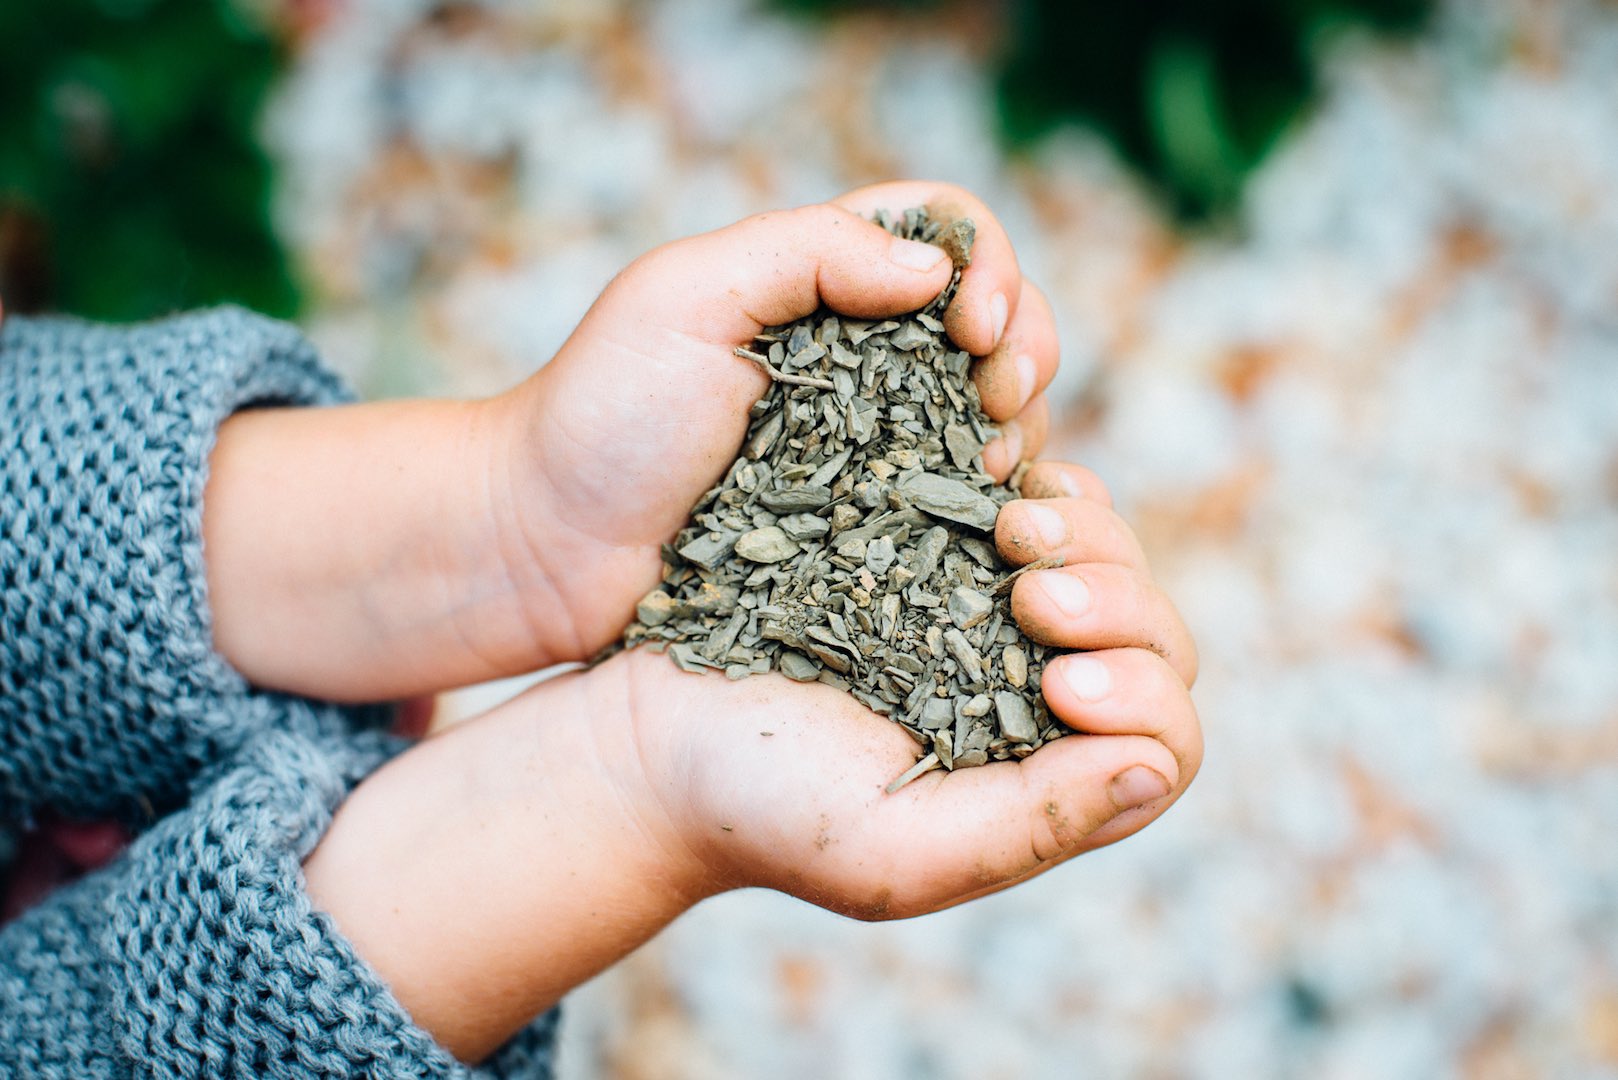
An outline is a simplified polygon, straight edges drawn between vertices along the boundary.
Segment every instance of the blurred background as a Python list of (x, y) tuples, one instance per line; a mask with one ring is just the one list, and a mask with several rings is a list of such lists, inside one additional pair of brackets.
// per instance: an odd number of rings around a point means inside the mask
[[(907, 923), (867, 927), (767, 893), (712, 900), (573, 998), (563, 1038), (569, 1080), (1201, 1078), (1569, 1078), (1618, 1077), (1618, 4), (1601, 0), (1256, 0), (1138, 4), (677, 0), (439, 3), (417, 0), (63, 0), (0, 7), (0, 286), (10, 311), (54, 308), (121, 320), (229, 298), (297, 320), (366, 394), (479, 394), (502, 388), (544, 363), (613, 272), (650, 246), (766, 208), (818, 200), (868, 181), (909, 174), (965, 183), (995, 206), (1058, 313), (1065, 348), (1052, 453), (1090, 463), (1108, 480), (1201, 642), (1208, 767), (1179, 807), (1143, 835), (996, 898)], [(451, 710), (472, 711), (493, 691), (459, 697)]]

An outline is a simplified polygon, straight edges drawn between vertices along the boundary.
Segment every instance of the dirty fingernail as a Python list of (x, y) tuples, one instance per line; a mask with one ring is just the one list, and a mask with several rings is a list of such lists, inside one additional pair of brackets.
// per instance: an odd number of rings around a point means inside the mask
[(910, 270), (926, 272), (937, 267), (948, 255), (940, 248), (931, 244), (903, 239), (895, 239), (890, 243), (889, 259), (896, 264)]
[(1067, 618), (1076, 618), (1083, 615), (1090, 607), (1090, 591), (1082, 580), (1072, 575), (1056, 571), (1050, 571), (1038, 574), (1037, 582), (1050, 602)]
[(1005, 329), (1008, 319), (1008, 304), (1004, 293), (997, 292), (990, 298), (988, 307), (992, 333), (991, 347), (1000, 341)]
[(1080, 701), (1095, 702), (1107, 697), (1112, 688), (1112, 680), (1109, 668), (1104, 662), (1092, 656), (1080, 655), (1070, 655), (1060, 659), (1054, 665), (1062, 682)]
[(1150, 767), (1137, 765), (1129, 768), (1113, 777), (1109, 784), (1109, 797), (1119, 812), (1125, 811), (1163, 797), (1169, 793), (1170, 785), (1165, 777)]
[(1084, 497), (1084, 490), (1076, 478), (1067, 471), (1063, 470), (1056, 473), (1056, 483), (1059, 490), (1067, 497)]
[(1018, 403), (1017, 407), (1019, 411), (1026, 405), (1033, 395), (1037, 379), (1037, 365), (1032, 357), (1024, 354), (1016, 357), (1014, 362), (1016, 368), (1018, 384)]
[(1038, 535), (1046, 548), (1056, 548), (1061, 546), (1067, 541), (1067, 524), (1062, 515), (1053, 509), (1030, 502), (1022, 508), (1027, 521)]

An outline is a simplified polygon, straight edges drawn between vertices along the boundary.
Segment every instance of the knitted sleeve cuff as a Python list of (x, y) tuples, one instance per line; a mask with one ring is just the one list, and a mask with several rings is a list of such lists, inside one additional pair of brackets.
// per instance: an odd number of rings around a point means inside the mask
[(324, 914), (314, 911), (302, 885), (301, 862), (330, 824), (334, 809), (352, 785), (398, 747), (397, 741), (373, 734), (319, 741), (278, 733), (256, 740), (234, 767), (186, 809), (164, 820), (137, 841), (114, 873), (117, 883), (105, 897), (101, 953), (109, 974), (108, 1014), (102, 1027), (116, 1040), (115, 1059), (134, 1065), (137, 1075), (210, 1076), (549, 1077), (556, 1013), (546, 1014), (479, 1069), (460, 1064), (420, 1029)]
[(348, 396), (294, 328), (238, 309), (224, 308), (131, 327), (104, 327), (67, 319), (8, 319), (0, 328), (0, 818), (15, 819), (43, 806), (74, 816), (142, 816), (177, 804), (200, 767), (227, 754), (253, 732), (273, 728), (312, 734), (335, 731), (360, 719), (359, 712), (254, 691), (212, 650), (201, 535), (202, 497), (218, 425), (235, 410), (254, 404), (323, 404)]

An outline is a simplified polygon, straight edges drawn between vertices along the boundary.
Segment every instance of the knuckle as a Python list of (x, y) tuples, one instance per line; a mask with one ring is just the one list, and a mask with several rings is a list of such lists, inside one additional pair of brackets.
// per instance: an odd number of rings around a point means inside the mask
[(1095, 830), (1096, 824), (1081, 818), (1077, 820), (1071, 812), (1063, 807), (1061, 800), (1053, 795), (1042, 802), (1030, 830), (1030, 864), (1024, 870), (1030, 870), (1059, 859), (1078, 845)]
[(801, 206), (787, 212), (794, 226), (809, 231), (817, 231), (831, 227), (839, 227), (851, 220), (858, 220), (858, 216), (845, 209), (830, 203), (823, 202)]

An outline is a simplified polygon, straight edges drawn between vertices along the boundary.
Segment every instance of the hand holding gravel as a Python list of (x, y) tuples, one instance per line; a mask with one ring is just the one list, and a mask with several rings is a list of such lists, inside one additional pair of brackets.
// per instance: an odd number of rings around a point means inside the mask
[[(894, 596), (943, 672), (969, 694), (909, 698), (921, 658), (890, 647), (886, 672), (933, 749), (1007, 756), (960, 772), (930, 771), (890, 795), (884, 789), (926, 755), (913, 736), (840, 688), (772, 673), (738, 680), (685, 674), (666, 658), (638, 648), (560, 678), (395, 758), (352, 792), (304, 868), (309, 891), (422, 1026), (465, 1060), (477, 1060), (538, 1012), (711, 893), (748, 885), (769, 886), (865, 919), (919, 914), (1001, 889), (1140, 829), (1170, 807), (1198, 770), (1202, 743), (1189, 693), (1195, 648), (1095, 476), (1075, 466), (1028, 462), (1044, 440), (1042, 395), (1058, 360), (1051, 315), (988, 208), (957, 188), (905, 182), (862, 190), (832, 204), (767, 215), (658, 249), (633, 263), (604, 292), (558, 355), (522, 386), (486, 402), (387, 402), (318, 410), (248, 410), (224, 423), (210, 463), (205, 527), (216, 646), (256, 685), (347, 701), (402, 697), (596, 655), (625, 632), (696, 504), (730, 472), (773, 375), (735, 350), (823, 308), (871, 328), (928, 305), (952, 282), (952, 261), (937, 246), (896, 238), (870, 222), (879, 209), (924, 206), (941, 220), (975, 222), (973, 254), (946, 306), (930, 315), (949, 348), (897, 326), (883, 332), (896, 349), (928, 352), (930, 371), (966, 372), (986, 420), (973, 421), (965, 382), (937, 394), (967, 394), (946, 421), (938, 401), (884, 401), (882, 423), (923, 428), (915, 447), (891, 446), (866, 466), (894, 490), (837, 491), (839, 480), (754, 485), (764, 518), (751, 538), (692, 536), (679, 541), (686, 563), (717, 565), (735, 552), (766, 569), (829, 537), (878, 607)], [(724, 583), (699, 581), (679, 602), (721, 608)], [(866, 519), (890, 493), (909, 532)], [(874, 418), (849, 395), (841, 421), (858, 436)], [(819, 673), (835, 662), (813, 649), (798, 654)], [(997, 488), (1018, 470), (1022, 498)], [(943, 430), (939, 458), (927, 430)]]

